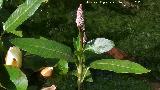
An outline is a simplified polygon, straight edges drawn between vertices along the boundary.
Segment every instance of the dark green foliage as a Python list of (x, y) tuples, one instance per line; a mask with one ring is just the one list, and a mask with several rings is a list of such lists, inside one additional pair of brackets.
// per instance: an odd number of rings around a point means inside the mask
[(37, 55), (29, 55), (31, 54), (27, 55), (27, 53), (23, 58), (23, 68), (25, 69), (29, 69), (35, 72), (38, 71), (44, 67), (49, 66), (47, 67), (52, 67), (56, 65), (58, 63), (59, 59), (47, 58), (43, 58)]
[(97, 78), (94, 79), (94, 83), (86, 83), (84, 86), (85, 89), (83, 90), (151, 90), (151, 88), (148, 82), (146, 81), (142, 81), (144, 80), (137, 79), (133, 77), (129, 77), (126, 75), (117, 74), (119, 75), (112, 74), (109, 74), (107, 75), (98, 75), (98, 77), (96, 76)]
[[(83, 90), (151, 90), (151, 88), (148, 81), (144, 81), (140, 79), (138, 79), (134, 77), (129, 77), (128, 75), (116, 74), (108, 74), (110, 73), (106, 74), (102, 73), (100, 74), (94, 75), (94, 82), (84, 82), (83, 86)], [(52, 82), (50, 82), (52, 81), (45, 83), (49, 85), (49, 84), (53, 83), (57, 85), (57, 89), (64, 90), (68, 89), (71, 90), (76, 90), (76, 78), (72, 77), (72, 78), (69, 76), (66, 77), (62, 76), (56, 76), (58, 77), (54, 78)]]

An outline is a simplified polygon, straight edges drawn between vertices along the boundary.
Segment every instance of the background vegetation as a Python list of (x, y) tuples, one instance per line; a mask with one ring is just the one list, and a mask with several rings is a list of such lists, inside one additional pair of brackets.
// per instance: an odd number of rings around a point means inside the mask
[[(127, 0), (121, 1), (131, 3), (135, 6), (128, 5), (124, 7), (118, 0), (103, 0), (106, 2), (114, 2), (116, 3), (103, 4), (85, 3), (88, 1), (76, 0), (59, 0), (61, 1), (53, 0), (49, 0), (47, 4), (42, 4), (40, 8), (36, 12), (33, 16), (23, 23), (18, 29), (23, 31), (23, 37), (31, 37), (40, 38), (44, 37), (52, 40), (52, 39), (66, 44), (73, 47), (72, 44), (73, 38), (71, 37), (76, 37), (77, 29), (75, 23), (76, 14), (76, 10), (79, 4), (79, 3), (83, 3), (85, 7), (86, 28), (86, 32), (88, 39), (99, 37), (104, 37), (114, 41), (116, 45), (116, 47), (122, 50), (130, 55), (134, 57), (135, 61), (136, 62), (140, 63), (146, 67), (152, 70), (148, 75), (142, 75), (138, 77), (133, 75), (118, 75), (111, 72), (105, 72), (95, 71), (94, 76), (98, 75), (98, 78), (95, 78), (95, 83), (87, 83), (83, 86), (89, 90), (95, 88), (94, 90), (104, 90), (104, 88), (110, 90), (116, 90), (114, 89), (121, 90), (137, 90), (150, 90), (149, 81), (160, 81), (160, 59), (159, 61), (160, 55), (160, 40), (159, 42), (160, 36), (160, 0), (140, 0), (140, 3), (137, 3), (133, 0)], [(0, 21), (5, 22), (11, 13), (16, 9), (18, 5), (22, 4), (26, 0), (9, 0), (4, 2), (3, 7), (0, 11)], [(67, 90), (63, 86), (67, 86), (62, 81), (66, 80), (67, 84), (69, 84), (67, 87), (75, 88), (74, 85), (70, 84), (75, 79), (73, 78), (67, 78), (67, 76), (61, 77), (62, 80), (58, 79), (53, 82), (49, 81), (43, 82), (42, 81), (43, 85), (48, 85), (52, 83), (56, 83), (61, 90)], [(5, 34), (6, 36), (6, 43), (4, 44), (8, 45), (7, 41), (15, 35), (9, 34)], [(5, 54), (1, 54), (2, 61)], [(0, 28), (1, 32), (3, 31), (1, 23)], [(146, 81), (141, 81), (141, 78), (145, 78)], [(28, 83), (33, 85), (37, 85), (37, 83)], [(107, 81), (102, 82), (101, 78), (102, 79)], [(94, 2), (94, 0), (90, 0), (90, 2)], [(101, 85), (97, 84), (101, 81)], [(98, 59), (99, 57), (94, 56)], [(143, 89), (141, 88), (144, 84)], [(35, 86), (31, 88), (36, 88)]]

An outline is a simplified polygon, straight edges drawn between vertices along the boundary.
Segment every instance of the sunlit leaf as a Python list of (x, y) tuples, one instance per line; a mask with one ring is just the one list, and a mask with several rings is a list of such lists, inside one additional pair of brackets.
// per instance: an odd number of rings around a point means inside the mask
[(106, 70), (113, 71), (117, 73), (133, 73), (138, 74), (147, 73), (151, 71), (149, 70), (148, 70), (139, 64), (126, 60), (122, 60), (110, 59), (101, 59), (103, 60), (99, 60), (92, 62), (90, 67), (95, 69)]
[(24, 36), (23, 35), (21, 30), (14, 30), (13, 29), (12, 34), (16, 35), (20, 37)]
[(1, 69), (0, 82), (1, 83), (3, 87), (7, 88), (7, 90), (26, 90), (28, 85), (28, 81), (27, 78), (23, 72), (18, 68), (10, 66), (4, 66), (2, 67), (1, 65), (0, 71)]
[(15, 31), (18, 26), (20, 25), (31, 16), (34, 14), (34, 13), (38, 8), (41, 4), (41, 3), (45, 1), (46, 0), (26, 0), (25, 3), (24, 3), (19, 6), (18, 7), (11, 15), (8, 19), (4, 24), (3, 27), (4, 31), (10, 32), (17, 35), (17, 33), (20, 33)]
[(30, 38), (17, 38), (11, 41), (11, 42), (18, 47), (32, 54), (34, 54), (47, 58), (55, 58), (68, 60), (71, 59), (71, 51), (70, 47), (67, 46), (52, 40), (53, 41), (49, 40), (38, 39)]

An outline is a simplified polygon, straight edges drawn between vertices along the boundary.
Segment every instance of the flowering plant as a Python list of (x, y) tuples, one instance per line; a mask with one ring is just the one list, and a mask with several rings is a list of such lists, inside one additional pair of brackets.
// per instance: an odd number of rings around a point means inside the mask
[(81, 3), (77, 11), (77, 16), (76, 20), (78, 31), (79, 29), (79, 34), (77, 38), (78, 39), (74, 39), (74, 43), (75, 49), (76, 49), (75, 54), (77, 57), (76, 65), (77, 67), (77, 75), (78, 79), (77, 82), (78, 86), (78, 90), (81, 90), (81, 85), (83, 82), (86, 76), (90, 74), (86, 74), (90, 72), (89, 69), (90, 68), (105, 70), (113, 71), (119, 73), (131, 73), (140, 74), (149, 72), (150, 71), (146, 69), (140, 65), (136, 63), (128, 61), (129, 60), (124, 60), (122, 61), (114, 59), (108, 59), (96, 60), (93, 62), (89, 64), (91, 65), (86, 65), (86, 58), (85, 52), (87, 51), (91, 51), (97, 54), (101, 54), (111, 50), (115, 45), (113, 41), (103, 38), (97, 38), (93, 40), (89, 41), (86, 43), (87, 39), (86, 41), (85, 28), (84, 17), (83, 13), (84, 13), (82, 8), (82, 4)]
[[(87, 38), (85, 31), (85, 22), (83, 8), (81, 3), (77, 11), (77, 16), (76, 20), (78, 31), (78, 37), (74, 38), (73, 41), (74, 46), (74, 50), (70, 50), (72, 49), (66, 45), (57, 42), (53, 40), (49, 40), (45, 38), (36, 39), (34, 38), (15, 38), (9, 41), (16, 46), (14, 46), (9, 49), (6, 56), (6, 65), (1, 65), (0, 71), (2, 71), (2, 75), (0, 75), (0, 87), (11, 90), (26, 90), (28, 86), (28, 80), (26, 76), (21, 70), (21, 66), (25, 67), (24, 63), (21, 63), (24, 61), (22, 57), (28, 54), (33, 55), (38, 55), (44, 58), (51, 59), (56, 61), (57, 60), (58, 61), (51, 66), (47, 65), (44, 65), (49, 67), (42, 67), (38, 68), (41, 70), (41, 75), (47, 78), (51, 76), (53, 71), (55, 67), (59, 69), (60, 70), (60, 74), (67, 74), (69, 66), (69, 62), (74, 63), (76, 67), (76, 71), (77, 81), (78, 90), (81, 90), (81, 87), (83, 82), (86, 78), (87, 76), (91, 75), (90, 68), (94, 69), (107, 70), (112, 71), (118, 73), (129, 73), (140, 74), (149, 72), (151, 70), (148, 70), (139, 64), (126, 60), (120, 61), (122, 60), (110, 59), (94, 60), (91, 63), (87, 62), (86, 53), (84, 53), (90, 51), (97, 54), (101, 54), (111, 50), (115, 45), (113, 41), (103, 38), (97, 38), (93, 40), (88, 41)], [(4, 33), (2, 33), (2, 38), (5, 32), (10, 33), (11, 33), (16, 35), (20, 37), (24, 37), (23, 36), (21, 31), (16, 31), (16, 28), (20, 25), (31, 16), (32, 16), (41, 4), (43, 2), (47, 2), (47, 0), (27, 0), (15, 10), (5, 23), (3, 23), (3, 27)], [(8, 75), (7, 80), (4, 80), (3, 77), (7, 77), (5, 76)], [(25, 51), (28, 53), (26, 54), (21, 52)], [(50, 87), (56, 89), (54, 85)], [(37, 62), (35, 66), (38, 66)], [(43, 68), (42, 71), (40, 68)], [(17, 83), (17, 82), (21, 82), (22, 83)], [(28, 66), (31, 67), (31, 65)]]

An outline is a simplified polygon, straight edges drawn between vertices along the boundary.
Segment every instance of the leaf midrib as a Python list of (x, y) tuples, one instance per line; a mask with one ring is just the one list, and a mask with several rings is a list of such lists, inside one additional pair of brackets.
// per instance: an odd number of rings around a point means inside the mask
[[(67, 57), (69, 58), (69, 55), (66, 54), (62, 52), (57, 50), (51, 49), (45, 47), (34, 45), (28, 45), (27, 43), (27, 46), (38, 48), (40, 48), (45, 49), (50, 51), (55, 52), (62, 54)], [(23, 45), (24, 45), (24, 44), (23, 43)], [(25, 45), (26, 47), (26, 44)]]
[(121, 65), (117, 65), (112, 63), (113, 64), (109, 63), (105, 62), (106, 63), (99, 63), (97, 64), (105, 65), (106, 64), (118, 67), (127, 68), (127, 69), (136, 70), (133, 68)]

